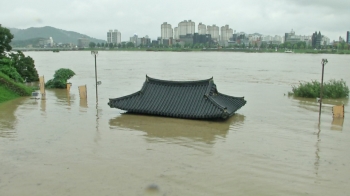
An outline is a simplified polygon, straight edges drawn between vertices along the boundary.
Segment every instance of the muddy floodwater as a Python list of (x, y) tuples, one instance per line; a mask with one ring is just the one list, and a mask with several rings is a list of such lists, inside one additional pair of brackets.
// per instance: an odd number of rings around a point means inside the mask
[[(99, 52), (97, 59), (97, 75), (102, 84), (98, 86), (98, 104), (96, 101), (95, 86), (94, 58), (89, 52), (78, 51), (74, 52), (25, 52), (34, 59), (38, 72), (47, 80), (52, 78), (55, 70), (62, 68), (71, 68), (77, 74), (69, 81), (73, 84), (70, 93), (65, 90), (46, 90), (46, 100), (25, 97), (0, 104), (0, 196), (95, 195), (242, 195), (246, 196), (269, 195), (350, 195), (350, 117), (348, 99), (324, 100), (320, 126), (318, 126), (318, 104), (315, 99), (292, 98), (287, 95), (292, 86), (301, 82), (321, 79), (321, 58), (327, 58), (329, 63), (325, 67), (325, 81), (342, 78), (350, 85), (350, 55), (271, 54), (203, 52)], [(168, 80), (201, 80), (213, 77), (219, 92), (235, 96), (244, 96), (248, 103), (227, 121), (206, 121), (123, 114), (121, 110), (109, 108), (108, 99), (131, 94), (141, 89), (147, 73), (150, 77)], [(345, 104), (345, 119), (332, 119), (332, 106)], [(79, 85), (87, 85), (87, 100), (80, 99), (78, 89)]]

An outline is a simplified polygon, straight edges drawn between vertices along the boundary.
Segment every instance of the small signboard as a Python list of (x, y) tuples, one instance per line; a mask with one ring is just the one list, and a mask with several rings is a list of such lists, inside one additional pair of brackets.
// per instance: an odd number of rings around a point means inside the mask
[(87, 97), (87, 90), (86, 85), (82, 85), (84, 86), (78, 86), (79, 91), (80, 99), (86, 99)]
[(97, 85), (101, 85), (103, 83), (101, 81), (97, 81)]
[(45, 83), (44, 76), (40, 76), (42, 77), (39, 77), (39, 84), (40, 88), (40, 92), (43, 96), (45, 93)]
[(339, 105), (341, 106), (333, 106), (333, 111), (332, 109), (333, 113), (333, 118), (344, 118), (344, 105)]
[(67, 83), (66, 86), (67, 84), (66, 89), (67, 87), (67, 92), (70, 92), (70, 89), (72, 85), (72, 83)]

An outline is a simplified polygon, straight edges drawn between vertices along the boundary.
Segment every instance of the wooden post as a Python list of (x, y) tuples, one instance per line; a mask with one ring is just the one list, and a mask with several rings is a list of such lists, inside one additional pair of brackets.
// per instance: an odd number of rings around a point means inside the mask
[(333, 114), (333, 118), (344, 118), (344, 105), (339, 105), (341, 106), (333, 106), (332, 110)]
[(42, 77), (39, 77), (39, 80), (40, 92), (42, 96), (42, 99), (45, 99), (45, 83), (44, 76), (40, 76)]
[(66, 85), (68, 86), (66, 87), (67, 89), (68, 94), (70, 91), (70, 89), (72, 85), (72, 83), (67, 83)]
[(87, 89), (86, 85), (82, 85), (84, 86), (78, 86), (79, 91), (80, 99), (87, 99)]

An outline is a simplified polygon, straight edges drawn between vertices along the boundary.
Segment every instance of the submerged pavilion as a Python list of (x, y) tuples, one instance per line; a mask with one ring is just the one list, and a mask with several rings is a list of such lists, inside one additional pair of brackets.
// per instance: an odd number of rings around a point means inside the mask
[(156, 115), (180, 118), (201, 119), (225, 119), (231, 116), (239, 109), (246, 104), (244, 97), (235, 97), (219, 93), (212, 78), (206, 80), (192, 81), (169, 81), (156, 79), (146, 76), (146, 79), (141, 90), (135, 93), (123, 97), (110, 99), (108, 105), (112, 108), (117, 108), (132, 113)]

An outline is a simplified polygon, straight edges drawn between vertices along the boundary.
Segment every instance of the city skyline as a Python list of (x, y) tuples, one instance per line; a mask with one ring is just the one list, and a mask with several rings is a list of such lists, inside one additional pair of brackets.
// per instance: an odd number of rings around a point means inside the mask
[(159, 29), (161, 23), (166, 22), (174, 28), (181, 21), (190, 19), (195, 22), (197, 33), (197, 25), (201, 22), (207, 25), (211, 25), (216, 24), (219, 28), (228, 24), (230, 28), (239, 32), (243, 31), (250, 34), (257, 32), (264, 35), (284, 35), (284, 33), (293, 29), (302, 35), (309, 35), (316, 31), (320, 31), (332, 40), (338, 40), (339, 36), (346, 38), (346, 32), (348, 31), (347, 20), (350, 16), (348, 9), (350, 6), (350, 1), (344, 0), (335, 0), (330, 2), (325, 0), (311, 0), (306, 2), (299, 0), (285, 0), (281, 1), (267, 0), (256, 1), (250, 0), (239, 0), (234, 2), (223, 0), (216, 1), (215, 6), (203, 2), (199, 3), (195, 1), (187, 0), (188, 1), (180, 0), (176, 2), (165, 2), (157, 0), (149, 0), (147, 4), (143, 4), (136, 0), (132, 0), (126, 3), (115, 1), (106, 0), (98, 1), (81, 1), (77, 0), (73, 1), (64, 0), (60, 1), (44, 1), (35, 0), (28, 2), (23, 2), (18, 0), (14, 0), (0, 6), (0, 14), (1, 22), (4, 27), (25, 29), (31, 27), (53, 26), (57, 28), (84, 33), (92, 37), (106, 40), (106, 32), (110, 29), (117, 29), (123, 34), (122, 39), (124, 41), (134, 34), (141, 36), (147, 35), (153, 39), (162, 36)]

